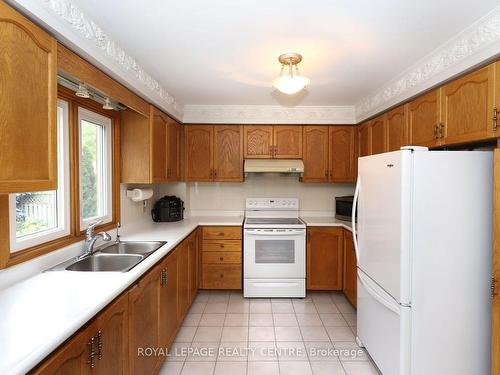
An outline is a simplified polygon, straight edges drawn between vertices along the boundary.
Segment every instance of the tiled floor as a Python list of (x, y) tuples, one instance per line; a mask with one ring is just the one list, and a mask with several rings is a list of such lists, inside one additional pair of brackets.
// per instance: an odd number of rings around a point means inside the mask
[(309, 293), (306, 299), (244, 299), (241, 293), (231, 292), (202, 292), (198, 294), (177, 336), (169, 357), (159, 373), (163, 375), (238, 375), (242, 374), (255, 375), (269, 375), (273, 374), (290, 375), (345, 375), (360, 375), (379, 374), (364, 351), (359, 348), (355, 342), (356, 322), (356, 312), (341, 293)]

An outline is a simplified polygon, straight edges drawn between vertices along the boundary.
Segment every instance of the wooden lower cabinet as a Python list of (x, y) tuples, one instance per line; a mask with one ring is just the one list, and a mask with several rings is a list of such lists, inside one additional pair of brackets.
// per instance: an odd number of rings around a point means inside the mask
[(343, 282), (343, 229), (340, 227), (309, 227), (307, 230), (307, 289), (310, 290), (342, 290)]
[(201, 288), (206, 289), (216, 289), (239, 290), (242, 288), (242, 227), (224, 227), (210, 226), (202, 228), (203, 235), (201, 262)]
[(159, 311), (160, 346), (163, 348), (169, 348), (174, 340), (179, 324), (177, 311), (178, 301), (178, 283), (177, 260), (176, 250), (161, 262), (162, 279), (160, 285), (160, 302)]
[(353, 236), (351, 232), (347, 230), (344, 230), (344, 239), (343, 248), (344, 252), (343, 273), (343, 292), (346, 297), (351, 303), (355, 308), (357, 305), (357, 261), (353, 241)]
[(187, 239), (188, 247), (188, 258), (189, 280), (189, 304), (191, 304), (196, 296), (198, 288), (198, 275), (199, 253), (199, 233), (197, 228)]
[(177, 259), (178, 288), (178, 309), (177, 311), (179, 324), (182, 321), (189, 308), (190, 304), (189, 285), (189, 249), (187, 241), (183, 241), (176, 249)]
[(149, 356), (141, 355), (141, 352), (147, 348), (160, 348), (159, 326), (160, 318), (159, 314), (160, 310), (160, 293), (161, 271), (161, 265), (157, 265), (150, 271), (133, 286), (129, 293), (130, 334), (129, 339), (129, 345), (130, 372), (133, 374), (153, 374), (157, 372), (161, 363), (161, 357), (154, 355)]

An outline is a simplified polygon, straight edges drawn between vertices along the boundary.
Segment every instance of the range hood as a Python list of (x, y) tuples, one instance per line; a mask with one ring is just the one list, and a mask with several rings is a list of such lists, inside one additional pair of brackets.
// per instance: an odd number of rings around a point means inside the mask
[(304, 173), (304, 164), (302, 160), (284, 159), (246, 159), (244, 162), (244, 172), (247, 173)]

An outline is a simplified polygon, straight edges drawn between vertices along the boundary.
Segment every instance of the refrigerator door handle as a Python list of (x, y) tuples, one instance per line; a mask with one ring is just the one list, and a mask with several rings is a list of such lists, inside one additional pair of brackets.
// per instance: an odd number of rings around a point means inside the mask
[(381, 304), (398, 315), (401, 315), (399, 305), (394, 301), (387, 300), (387, 298), (378, 293), (375, 288), (370, 284), (374, 283), (365, 276), (365, 275), (358, 271), (358, 277), (360, 281), (363, 285), (368, 293), (376, 300)]
[(361, 182), (360, 177), (358, 174), (357, 179), (356, 186), (354, 194), (351, 219), (352, 221), (352, 226), (353, 240), (356, 257), (357, 263), (359, 263), (359, 248), (357, 239), (356, 222), (356, 216), (357, 206), (359, 195), (360, 186)]

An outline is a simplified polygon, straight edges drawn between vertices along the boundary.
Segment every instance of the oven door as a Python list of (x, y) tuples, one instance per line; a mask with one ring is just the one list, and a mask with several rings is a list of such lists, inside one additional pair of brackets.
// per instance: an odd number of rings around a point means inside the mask
[(244, 234), (244, 278), (305, 278), (305, 229), (245, 229)]

